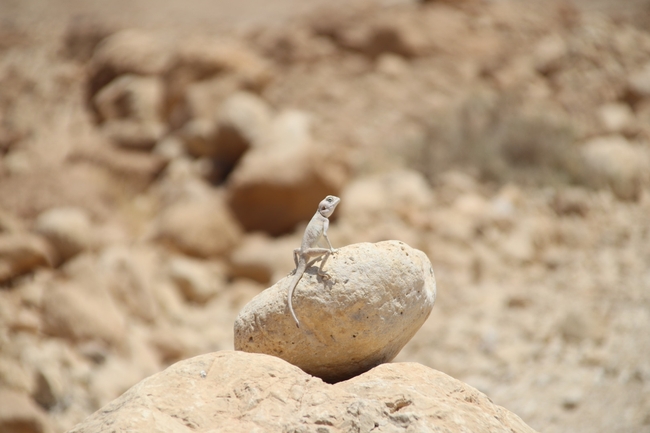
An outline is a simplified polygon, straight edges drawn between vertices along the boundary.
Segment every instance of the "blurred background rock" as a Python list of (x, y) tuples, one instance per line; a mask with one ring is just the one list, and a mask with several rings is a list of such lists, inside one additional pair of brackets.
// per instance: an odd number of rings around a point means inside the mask
[(473, 0), (412, 2), (182, 1), (113, 2), (10, 0), (0, 3), (0, 409), (0, 431), (16, 425), (29, 432), (64, 432), (143, 378), (182, 358), (233, 347), (233, 321), (244, 303), (294, 269), (291, 255), (316, 204), (328, 193), (343, 197), (329, 232), (334, 246), (396, 238), (426, 252), (433, 264), (440, 292), (432, 315), (396, 360), (419, 362), (473, 385), (536, 429), (544, 432), (650, 431), (650, 63), (650, 1), (554, 1), (550, 2)]

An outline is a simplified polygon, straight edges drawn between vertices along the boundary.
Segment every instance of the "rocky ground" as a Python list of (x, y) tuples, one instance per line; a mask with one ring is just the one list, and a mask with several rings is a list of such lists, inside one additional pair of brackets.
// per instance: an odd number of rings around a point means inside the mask
[(233, 321), (245, 302), (293, 270), (292, 252), (318, 202), (328, 193), (342, 197), (329, 233), (334, 246), (397, 239), (426, 252), (436, 273), (438, 298), (430, 318), (396, 359), (421, 363), (473, 385), (540, 432), (650, 431), (650, 83), (650, 32), (638, 21), (649, 8), (639, 1), (637, 12), (616, 17), (561, 1), (538, 6), (524, 2), (467, 0), (459, 2), (365, 4), (293, 13), (288, 5), (275, 21), (208, 29), (204, 22), (168, 30), (163, 19), (139, 27), (116, 12), (71, 19), (36, 2), (4, 3), (0, 35), (0, 430), (20, 417), (29, 431), (66, 431), (136, 383), (180, 359), (233, 347)]

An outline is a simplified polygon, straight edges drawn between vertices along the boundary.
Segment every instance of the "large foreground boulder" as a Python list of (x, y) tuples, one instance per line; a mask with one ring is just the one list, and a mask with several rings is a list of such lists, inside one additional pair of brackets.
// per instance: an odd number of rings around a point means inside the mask
[(289, 275), (258, 295), (241, 310), (234, 324), (235, 349), (255, 353), (263, 353), (277, 356), (328, 382), (344, 380), (364, 372), (382, 363), (391, 361), (424, 323), (432, 310), (436, 295), (436, 284), (430, 261), (424, 253), (398, 241), (387, 241), (374, 244), (360, 243), (341, 248), (328, 258), (323, 269), (329, 279), (317, 275), (319, 263), (307, 268), (293, 293), (293, 307), (302, 325), (297, 329), (287, 307), (287, 292), (295, 275)]
[(93, 433), (127, 431), (135, 433), (157, 431), (175, 433), (275, 431), (282, 432), (396, 432), (400, 431), (429, 432), (469, 432), (514, 433), (535, 432), (516, 415), (493, 403), (481, 392), (440, 372), (416, 363), (384, 364), (350, 380), (330, 385), (273, 356), (240, 352), (224, 351), (203, 355), (180, 362), (144, 380), (73, 428), (69, 433)]

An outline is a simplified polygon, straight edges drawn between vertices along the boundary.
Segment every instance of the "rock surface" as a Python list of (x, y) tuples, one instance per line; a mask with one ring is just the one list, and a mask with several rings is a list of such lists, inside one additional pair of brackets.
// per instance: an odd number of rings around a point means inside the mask
[(453, 432), (482, 431), (512, 433), (535, 432), (517, 416), (492, 402), (481, 392), (442, 373), (416, 363), (383, 364), (356, 378), (332, 386), (273, 356), (226, 351), (203, 355), (180, 362), (146, 379), (72, 429), (70, 433), (94, 433), (125, 430), (137, 432), (164, 431), (172, 433), (220, 431), (239, 432), (262, 431), (301, 431), (334, 432), (365, 431), (386, 432), (407, 431), (430, 432), (438, 431)]
[(294, 291), (293, 305), (302, 326), (298, 329), (290, 316), (287, 303), (287, 291), (294, 275), (288, 276), (257, 296), (241, 310), (235, 322), (235, 348), (242, 351), (275, 355), (329, 382), (344, 380), (366, 371), (375, 366), (392, 360), (428, 318), (436, 298), (436, 284), (431, 264), (425, 254), (399, 241), (388, 241), (375, 244), (365, 243), (349, 245), (330, 256), (324, 270), (331, 278), (324, 280), (317, 276), (317, 264), (308, 268)]
[(15, 432), (24, 433), (50, 433), (52, 430), (47, 422), (45, 412), (32, 401), (27, 395), (6, 389), (0, 391), (0, 431), (11, 433)]

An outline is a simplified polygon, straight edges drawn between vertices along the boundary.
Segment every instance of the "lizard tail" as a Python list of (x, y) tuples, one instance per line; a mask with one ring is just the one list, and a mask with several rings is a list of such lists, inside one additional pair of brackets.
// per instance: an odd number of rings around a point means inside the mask
[(300, 323), (294, 311), (292, 303), (292, 299), (293, 293), (303, 274), (306, 266), (298, 266), (295, 272), (295, 275), (292, 281), (288, 291), (288, 306), (291, 314), (295, 322), (297, 327), (300, 328)]

